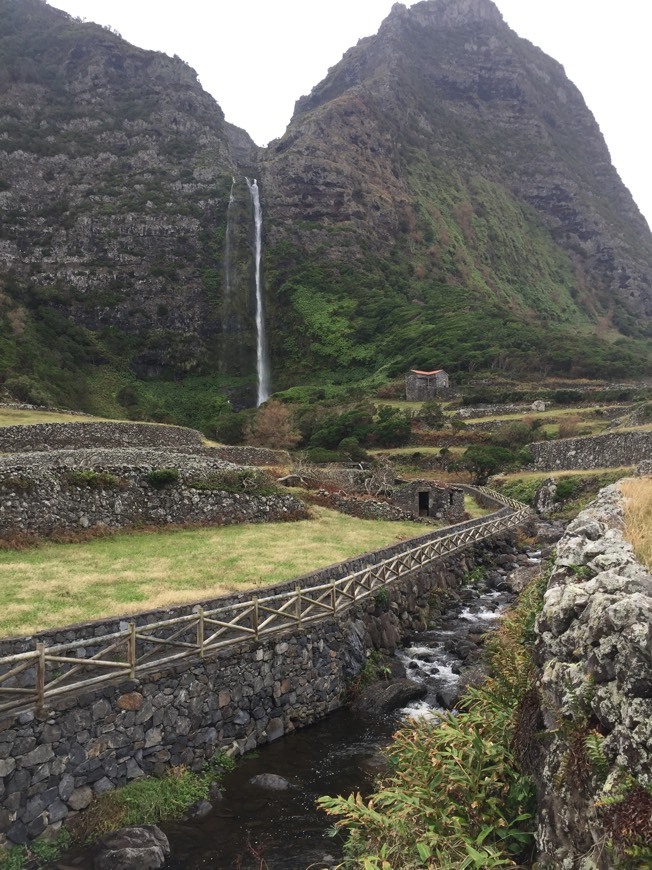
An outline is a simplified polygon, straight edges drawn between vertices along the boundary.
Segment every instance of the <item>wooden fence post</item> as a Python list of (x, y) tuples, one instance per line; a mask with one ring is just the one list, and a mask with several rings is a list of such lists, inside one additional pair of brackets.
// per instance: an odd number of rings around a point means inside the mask
[(36, 663), (36, 703), (38, 708), (43, 708), (45, 699), (45, 644), (37, 641), (36, 648), (38, 656)]
[(128, 663), (130, 667), (130, 677), (132, 680), (136, 679), (136, 623), (132, 621), (129, 624), (128, 651)]
[(204, 609), (201, 605), (198, 612), (197, 635), (197, 645), (200, 658), (204, 659)]
[(333, 614), (335, 614), (337, 609), (336, 592), (336, 585), (334, 580), (331, 586), (331, 605)]
[(301, 588), (300, 584), (296, 584), (295, 588), (296, 602), (296, 611), (297, 627), (301, 629), (302, 623), (302, 618), (301, 595)]
[(252, 626), (254, 633), (254, 637), (257, 641), (259, 638), (259, 611), (258, 596), (253, 596)]

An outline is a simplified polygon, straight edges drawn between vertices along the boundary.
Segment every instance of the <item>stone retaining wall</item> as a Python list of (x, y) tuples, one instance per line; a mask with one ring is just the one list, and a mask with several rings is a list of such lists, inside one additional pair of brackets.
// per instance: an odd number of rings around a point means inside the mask
[(585, 437), (533, 443), (527, 446), (533, 456), (533, 468), (540, 471), (569, 470), (587, 470), (604, 467), (616, 467), (633, 465), (652, 456), (652, 430), (611, 433)]
[(220, 748), (230, 748), (239, 754), (317, 720), (342, 705), (347, 683), (363, 669), (368, 648), (392, 651), (405, 633), (425, 629), (433, 590), (457, 589), (474, 566), (505, 546), (503, 541), (490, 541), (413, 574), (393, 586), (381, 602), (371, 597), (338, 620), (328, 618), (308, 629), (261, 642), (252, 642), (203, 661), (197, 660), (150, 674), (138, 681), (128, 681), (59, 701), (38, 714), (28, 712), (0, 721), (0, 828), (13, 843), (25, 842), (88, 806), (93, 798), (144, 775), (161, 773), (171, 765), (184, 764), (197, 770)]
[(196, 450), (202, 450), (202, 434), (192, 429), (167, 425), (120, 422), (73, 422), (69, 423), (45, 423), (25, 425), (0, 426), (0, 453), (8, 453), (65, 449), (151, 447)]
[(544, 749), (537, 770), (539, 805), (537, 838), (539, 850), (538, 862), (542, 867), (607, 868), (649, 866), (646, 856), (632, 863), (605, 847), (610, 838), (607, 806), (620, 789), (626, 802), (620, 806), (635, 833), (637, 826), (649, 845), (649, 820), (643, 814), (643, 796), (652, 784), (652, 647), (649, 640), (652, 621), (652, 574), (638, 562), (629, 543), (624, 540), (622, 497), (618, 483), (602, 490), (596, 501), (571, 522), (560, 542), (541, 613), (536, 626), (538, 659), (541, 667), (540, 690), (546, 730), (532, 739)]
[[(104, 527), (121, 528), (142, 524), (223, 524), (274, 521), (307, 517), (307, 512), (302, 502), (288, 494), (256, 495), (256, 490), (269, 491), (273, 484), (263, 473), (202, 456), (149, 449), (132, 450), (102, 450), (54, 451), (47, 453), (13, 454), (0, 458), (0, 536), (11, 537), (18, 532), (46, 535), (62, 530), (75, 530)], [(179, 478), (159, 487), (154, 475), (162, 469), (173, 469)]]
[(283, 450), (274, 450), (265, 448), (248, 446), (226, 446), (206, 447), (201, 451), (204, 455), (241, 465), (264, 466), (285, 466), (290, 465), (292, 461), (288, 452)]

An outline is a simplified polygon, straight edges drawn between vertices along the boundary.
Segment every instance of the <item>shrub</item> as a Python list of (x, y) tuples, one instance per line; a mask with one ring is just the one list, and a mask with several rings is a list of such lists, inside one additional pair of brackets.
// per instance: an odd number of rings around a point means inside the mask
[(108, 472), (98, 472), (91, 470), (75, 470), (67, 472), (64, 476), (66, 481), (70, 486), (85, 487), (92, 489), (123, 489), (128, 485), (126, 481)]
[(273, 449), (290, 449), (296, 447), (302, 439), (301, 434), (294, 422), (294, 416), (292, 412), (287, 406), (276, 400), (270, 400), (258, 409), (255, 417), (246, 425), (244, 430), (246, 444), (257, 445)]
[(575, 404), (582, 401), (582, 393), (576, 390), (564, 389), (553, 391), (552, 397), (553, 401), (558, 404)]
[(475, 484), (481, 485), (485, 484), (488, 477), (512, 463), (514, 459), (512, 452), (503, 447), (478, 444), (469, 446), (463, 456), (465, 466), (475, 473)]
[(579, 433), (579, 425), (581, 421), (579, 417), (574, 416), (565, 419), (560, 422), (558, 430), (558, 436), (560, 439), (576, 437)]
[(424, 402), (420, 410), (415, 418), (424, 423), (428, 426), (434, 428), (441, 426), (445, 420), (445, 416), (441, 404), (433, 400)]
[(179, 471), (174, 468), (161, 468), (150, 472), (147, 476), (146, 481), (155, 489), (160, 490), (178, 483), (179, 479)]
[(357, 462), (362, 462), (369, 459), (369, 455), (360, 445), (357, 439), (353, 437), (349, 437), (342, 439), (337, 448), (338, 453), (342, 454), (347, 457), (352, 461)]
[(468, 690), (457, 715), (445, 713), (436, 725), (424, 721), (398, 731), (389, 752), (392, 772), (367, 801), (359, 793), (347, 797), (321, 797), (318, 804), (329, 814), (337, 817), (335, 825), (349, 832), (344, 867), (363, 867), (375, 870), (394, 867), (483, 868), (515, 865), (519, 859), (525, 859), (532, 846), (531, 821), (534, 805), (534, 788), (531, 778), (519, 768), (519, 761), (529, 753), (540, 718), (532, 650), (534, 621), (540, 609), (546, 583), (544, 577), (525, 590), (518, 605), (487, 644), (493, 676), (480, 688)]
[(318, 464), (337, 462), (341, 460), (340, 454), (334, 451), (318, 447), (308, 449), (306, 456), (309, 463)]

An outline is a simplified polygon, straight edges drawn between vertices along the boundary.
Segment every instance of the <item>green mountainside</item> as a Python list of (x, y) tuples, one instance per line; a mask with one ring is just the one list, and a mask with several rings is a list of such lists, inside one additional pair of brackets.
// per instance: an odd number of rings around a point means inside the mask
[(411, 365), (445, 367), (460, 379), (476, 371), (618, 378), (652, 373), (652, 235), (613, 166), (598, 126), (561, 66), (509, 29), (491, 0), (426, 0), (408, 9), (397, 3), (377, 35), (359, 41), (298, 106), (285, 136), (259, 150), (245, 132), (226, 123), (222, 111), (183, 60), (133, 47), (106, 28), (77, 21), (39, 0), (0, 0), (0, 381), (15, 398), (78, 407), (107, 414), (157, 417), (208, 426), (229, 394), (238, 405), (253, 403), (256, 351), (252, 208), (245, 176), (259, 178), (264, 212), (263, 274), (273, 388), (394, 376)]

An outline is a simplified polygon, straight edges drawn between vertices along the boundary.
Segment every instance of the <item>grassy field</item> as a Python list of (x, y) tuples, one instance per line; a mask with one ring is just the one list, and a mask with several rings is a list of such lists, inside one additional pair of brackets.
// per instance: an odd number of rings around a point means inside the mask
[(652, 478), (633, 478), (623, 481), (621, 488), (625, 498), (625, 510), (626, 536), (632, 545), (639, 559), (652, 570)]
[(200, 529), (123, 534), (79, 544), (45, 544), (33, 550), (0, 552), (0, 597), (4, 604), (0, 616), (0, 636), (23, 634), (78, 622), (207, 599), (276, 583), (327, 565), (422, 534), (427, 529), (414, 523), (360, 520), (316, 506), (315, 519), (288, 524), (244, 525)]
[(21, 425), (28, 425), (42, 423), (56, 423), (63, 422), (67, 423), (82, 422), (98, 422), (104, 419), (99, 417), (81, 416), (70, 414), (63, 412), (57, 412), (42, 410), (25, 410), (6, 408), (0, 408), (0, 426)]

